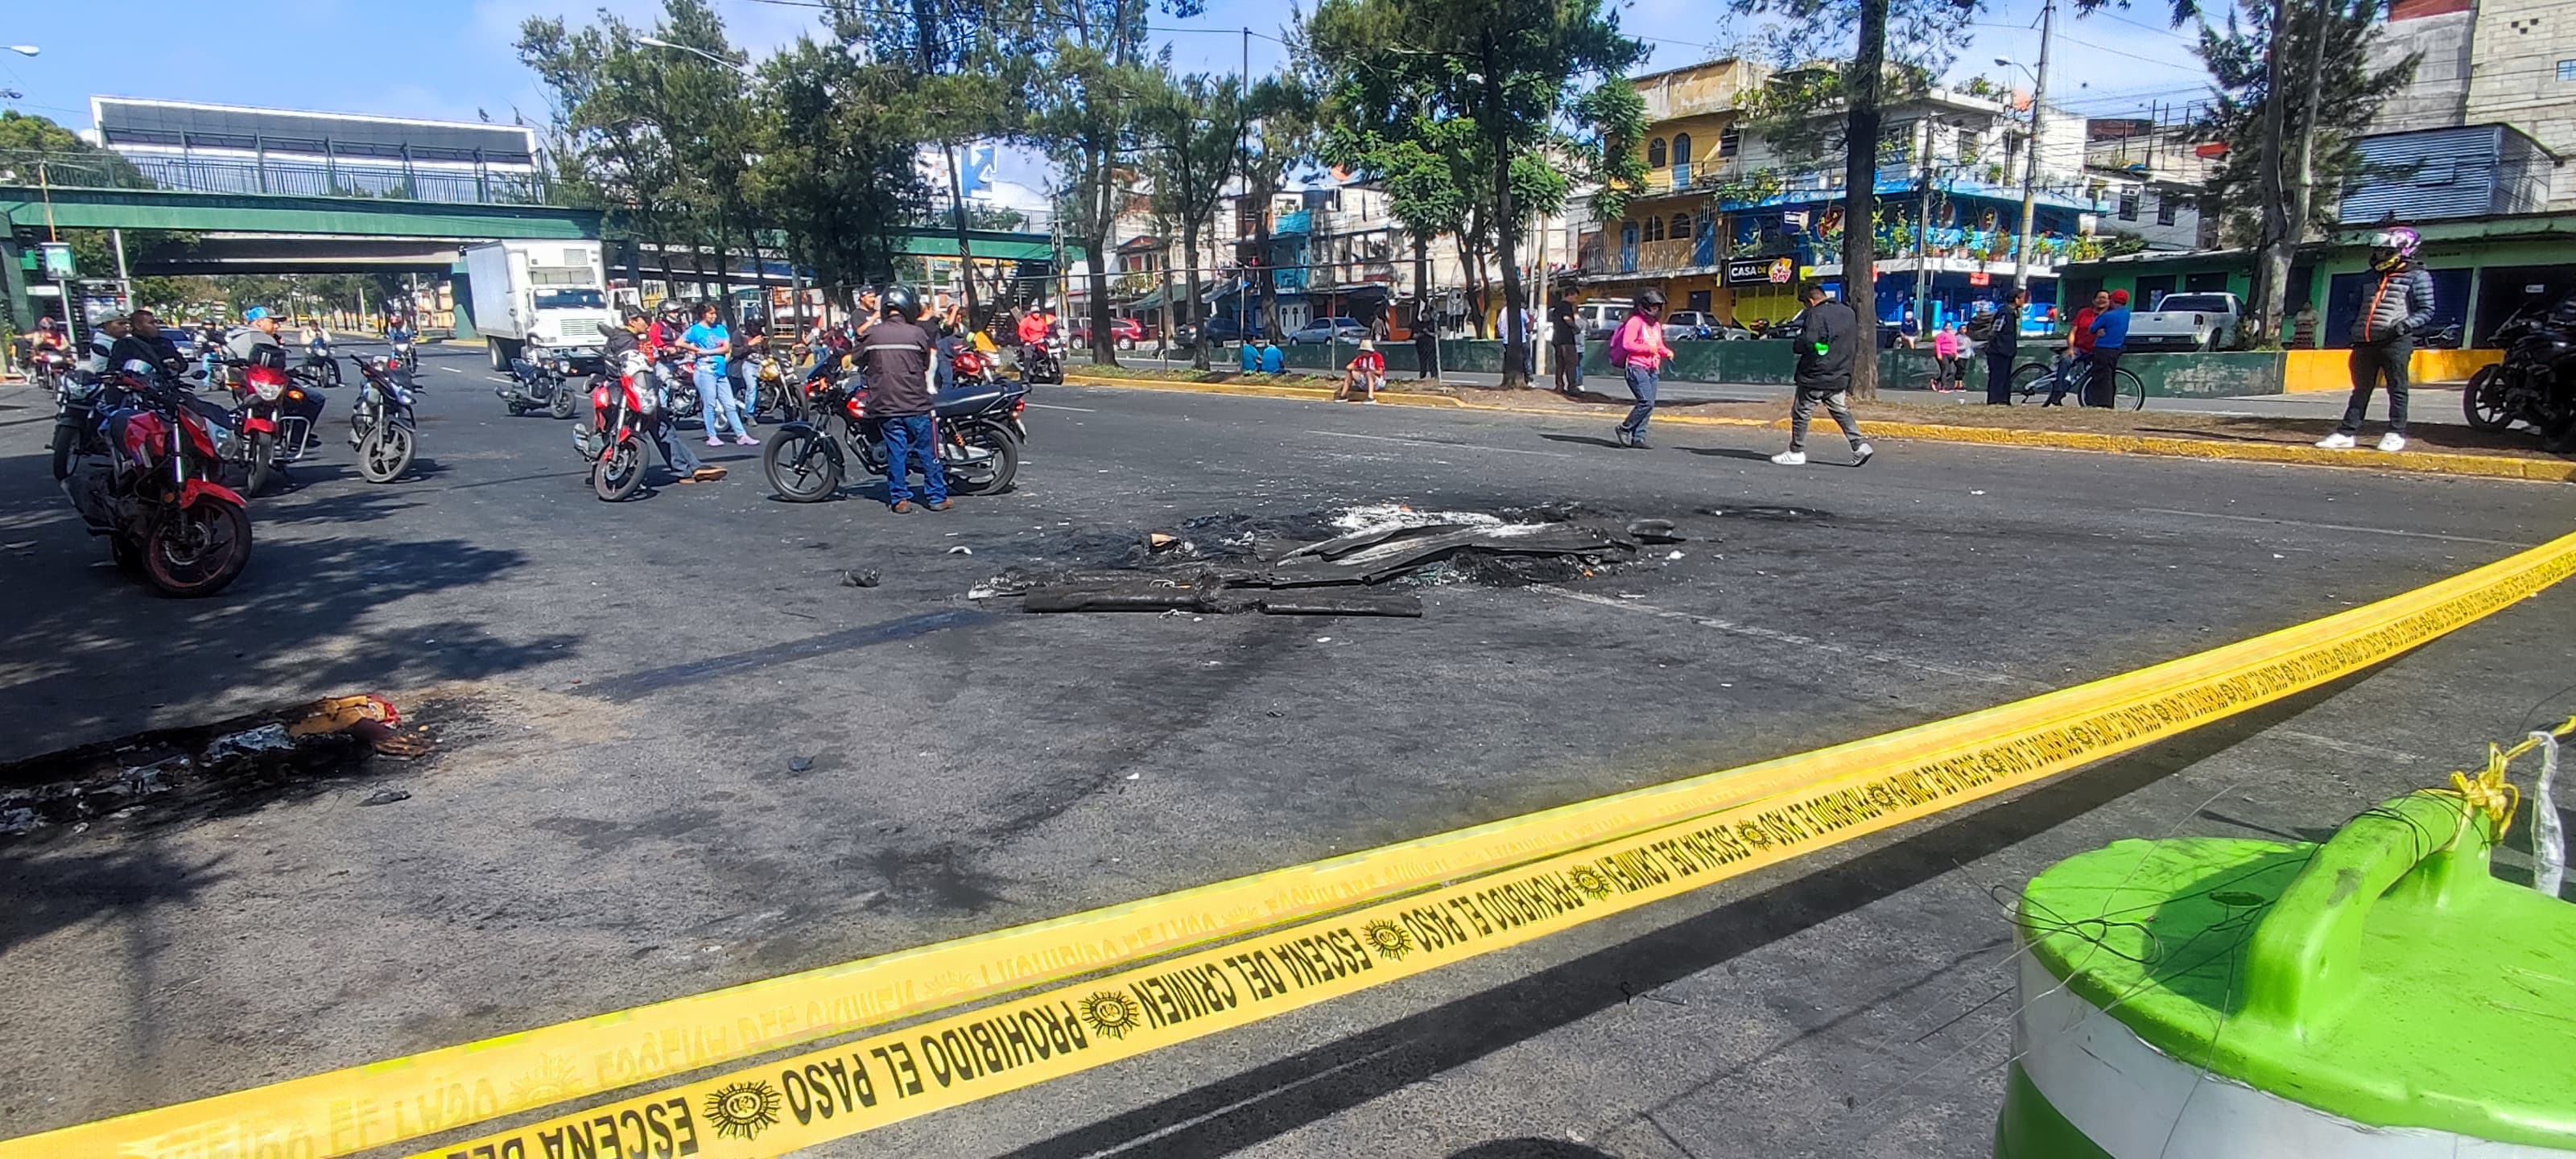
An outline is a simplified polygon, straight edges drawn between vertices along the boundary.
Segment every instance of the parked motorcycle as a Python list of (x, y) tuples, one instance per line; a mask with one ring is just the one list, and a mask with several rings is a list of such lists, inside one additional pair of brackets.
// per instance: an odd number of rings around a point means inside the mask
[(77, 440), (61, 486), (91, 533), (110, 538), (112, 556), (120, 567), (138, 572), (165, 594), (187, 597), (211, 595), (229, 585), (246, 566), (253, 538), (245, 499), (218, 481), (224, 464), (207, 409), (183, 387), (139, 362), (130, 363), (105, 384), (121, 405), (99, 418), (104, 427), (98, 438)]
[(2493, 339), (2507, 346), (2501, 363), (2478, 369), (2463, 390), (2464, 417), (2470, 426), (2481, 431), (2502, 431), (2521, 421), (2538, 431), (2551, 454), (2576, 450), (2576, 294), (2570, 294), (2545, 307), (2541, 298), (2527, 303), (2498, 327)]
[(410, 467), (416, 453), (416, 429), (412, 395), (403, 372), (389, 355), (372, 359), (350, 356), (361, 375), (362, 387), (352, 408), (350, 444), (357, 450), (360, 476), (371, 483), (390, 483)]
[(686, 354), (666, 347), (655, 358), (653, 368), (661, 389), (667, 395), (669, 416), (675, 423), (699, 416), (701, 404), (692, 373), (685, 363)]
[[(1010, 385), (1002, 376), (997, 356), (969, 348), (958, 350), (952, 361), (952, 393), (962, 397), (969, 397), (982, 392), (1001, 389)], [(1023, 401), (1011, 410), (1006, 423), (1023, 444), (1028, 440), (1023, 416), (1025, 412), (1024, 388)]]
[(288, 465), (310, 454), (318, 444), (317, 424), (324, 408), (324, 397), (303, 383), (291, 381), (286, 370), (260, 363), (228, 363), (240, 372), (234, 426), (238, 436), (226, 456), (244, 470), (246, 492), (254, 497), (265, 492), (270, 483), (288, 479)]
[(510, 362), (511, 381), (495, 386), (494, 393), (504, 401), (510, 415), (517, 417), (534, 410), (544, 410), (555, 419), (569, 419), (576, 413), (579, 392), (570, 379), (574, 369), (570, 361), (555, 359), (539, 361), (515, 357)]
[(622, 376), (605, 367), (591, 382), (591, 421), (574, 433), (574, 446), (588, 463), (595, 492), (602, 501), (623, 501), (641, 488), (652, 453), (650, 430), (658, 406), (656, 386), (641, 375)]
[(107, 450), (103, 435), (99, 432), (100, 410), (110, 389), (103, 377), (84, 371), (74, 370), (54, 377), (57, 411), (52, 442), (52, 477), (58, 481), (66, 478), (76, 457), (104, 455)]
[[(868, 472), (885, 476), (889, 459), (880, 421), (869, 418), (865, 407), (866, 391), (856, 375), (828, 386), (814, 396), (816, 420), (785, 425), (770, 435), (763, 453), (764, 473), (776, 494), (790, 502), (818, 502), (834, 496), (843, 482), (846, 455), (854, 452)], [(1028, 400), (1026, 384), (1000, 384), (970, 391), (959, 389), (939, 396), (934, 409), (934, 444), (951, 492), (965, 496), (1006, 491), (1015, 479), (1023, 437), (1015, 431)]]
[(755, 396), (760, 404), (759, 414), (776, 413), (778, 423), (796, 422), (806, 418), (806, 393), (789, 383), (779, 359), (766, 354), (745, 355), (745, 373), (748, 380), (756, 385)]

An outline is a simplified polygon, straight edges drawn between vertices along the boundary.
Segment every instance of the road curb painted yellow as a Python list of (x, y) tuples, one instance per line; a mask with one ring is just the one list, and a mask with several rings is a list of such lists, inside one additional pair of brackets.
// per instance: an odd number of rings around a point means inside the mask
[[(1870, 420), (1866, 426), (1872, 437), (2195, 459), (2378, 470), (2451, 476), (2565, 483), (2576, 482), (2576, 462), (2440, 452), (2332, 451), (2305, 445), (2215, 441), (2203, 439)], [(1327, 389), (1115, 378), (1069, 374), (1068, 384), (1329, 401), (1333, 392)], [(1450, 396), (1383, 393), (1380, 399), (1394, 404), (1566, 418), (1584, 416), (1563, 410), (1461, 400)], [(1656, 423), (1787, 429), (1787, 420), (1693, 415), (1659, 411)]]

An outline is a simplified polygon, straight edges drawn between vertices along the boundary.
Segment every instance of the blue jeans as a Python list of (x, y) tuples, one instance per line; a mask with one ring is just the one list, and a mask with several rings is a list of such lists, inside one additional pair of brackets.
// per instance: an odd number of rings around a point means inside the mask
[(912, 497), (907, 476), (917, 463), (925, 478), (925, 500), (931, 503), (945, 502), (947, 495), (944, 470), (937, 459), (934, 426), (930, 415), (883, 418), (882, 432), (888, 455), (887, 477), (889, 503), (903, 503)]
[(693, 379), (699, 395), (706, 436), (710, 439), (718, 438), (724, 425), (729, 424), (738, 436), (748, 437), (748, 432), (741, 415), (740, 406), (732, 391), (728, 377), (715, 371), (711, 362), (702, 360), (694, 370)]
[(759, 364), (757, 360), (746, 359), (729, 366), (729, 370), (739, 369), (742, 385), (740, 398), (741, 412), (747, 425), (756, 421), (758, 410), (758, 380)]
[(1620, 432), (1633, 436), (1641, 436), (1655, 408), (1658, 383), (1657, 371), (1633, 365), (1624, 368), (1626, 384), (1637, 400), (1631, 411), (1618, 427)]

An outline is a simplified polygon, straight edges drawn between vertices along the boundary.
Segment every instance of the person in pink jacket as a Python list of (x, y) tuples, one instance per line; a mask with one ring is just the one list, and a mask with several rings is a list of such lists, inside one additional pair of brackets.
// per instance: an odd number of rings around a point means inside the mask
[(1636, 296), (1632, 311), (1613, 335), (1608, 350), (1610, 363), (1622, 369), (1627, 386), (1638, 401), (1613, 434), (1619, 445), (1634, 449), (1647, 449), (1643, 433), (1656, 405), (1657, 377), (1661, 366), (1674, 356), (1664, 339), (1662, 321), (1665, 299), (1660, 289), (1647, 288)]
[(1953, 322), (1945, 322), (1934, 338), (1932, 344), (1937, 364), (1931, 388), (1936, 392), (1956, 392), (1964, 389), (1963, 358), (1966, 352), (1966, 343)]

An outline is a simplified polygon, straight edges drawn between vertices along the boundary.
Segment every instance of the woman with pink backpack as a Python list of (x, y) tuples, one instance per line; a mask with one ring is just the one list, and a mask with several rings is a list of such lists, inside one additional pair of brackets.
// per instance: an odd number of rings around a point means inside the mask
[(1607, 354), (1609, 363), (1622, 369), (1628, 387), (1638, 401), (1613, 434), (1620, 446), (1647, 450), (1643, 432), (1656, 406), (1657, 377), (1661, 366), (1672, 358), (1674, 353), (1664, 340), (1661, 317), (1666, 299), (1660, 290), (1648, 287), (1636, 296), (1631, 313), (1609, 339)]

